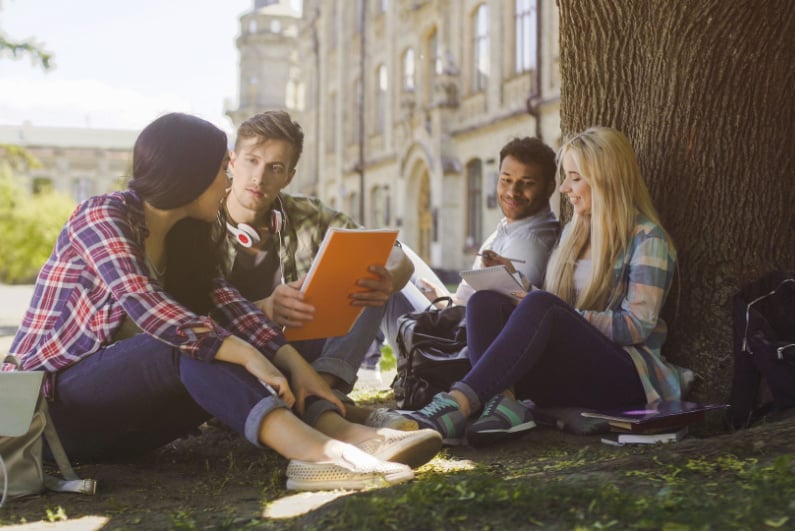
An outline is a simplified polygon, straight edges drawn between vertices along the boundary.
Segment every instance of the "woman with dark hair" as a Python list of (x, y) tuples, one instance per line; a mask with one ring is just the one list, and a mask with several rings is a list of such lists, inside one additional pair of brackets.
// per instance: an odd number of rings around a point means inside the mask
[(341, 418), (335, 440), (305, 425), (291, 410), (303, 411), (305, 401), (321, 398), (331, 401), (344, 414), (344, 407), (325, 382), (284, 338), (281, 330), (223, 279), (221, 252), (224, 235), (220, 207), (227, 185), (226, 169), (229, 159), (226, 134), (208, 122), (185, 114), (173, 113), (160, 117), (142, 130), (133, 151), (133, 177), (127, 190), (94, 197), (80, 204), (65, 225), (48, 260), (38, 275), (31, 304), (10, 349), (23, 360), (23, 369), (47, 371), (44, 390), (53, 418), (69, 456), (81, 460), (118, 459), (152, 450), (196, 429), (213, 416), (258, 446), (269, 446), (289, 459), (287, 488), (298, 489), (353, 488), (406, 481), (414, 476), (407, 462), (416, 466), (432, 458), (442, 441), (434, 434), (359, 427), (346, 430)]

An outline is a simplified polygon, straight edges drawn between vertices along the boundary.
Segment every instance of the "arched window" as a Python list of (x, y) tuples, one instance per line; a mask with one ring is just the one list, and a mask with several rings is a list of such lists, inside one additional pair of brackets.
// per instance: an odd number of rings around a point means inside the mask
[(485, 90), (488, 82), (490, 66), (489, 49), (488, 16), (488, 9), (485, 3), (479, 6), (473, 14), (471, 21), (472, 48), (471, 83), (472, 92), (479, 92)]
[(535, 69), (536, 65), (536, 52), (537, 42), (536, 38), (537, 22), (537, 0), (515, 0), (515, 73), (521, 73)]
[(475, 159), (466, 164), (467, 195), (466, 200), (467, 209), (466, 230), (467, 228), (465, 242), (467, 248), (473, 248), (479, 246), (482, 236), (482, 199), (483, 165), (481, 159)]

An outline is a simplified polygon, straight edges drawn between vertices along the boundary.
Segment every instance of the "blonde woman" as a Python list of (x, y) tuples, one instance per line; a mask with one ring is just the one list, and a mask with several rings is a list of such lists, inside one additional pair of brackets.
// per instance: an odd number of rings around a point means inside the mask
[[(660, 315), (674, 275), (676, 252), (671, 239), (661, 225), (641, 176), (635, 154), (627, 138), (615, 129), (594, 126), (568, 141), (557, 154), (562, 183), (559, 191), (570, 200), (574, 213), (549, 261), (544, 290), (531, 291), (517, 304), (496, 292), (480, 291), (470, 299), (467, 309), (467, 337), (472, 370), (447, 393), (440, 393), (422, 410), (408, 414), (422, 426), (439, 430), (448, 445), (460, 443), (465, 435), (470, 445), (484, 446), (522, 433), (535, 425), (531, 413), (519, 400), (530, 399), (540, 406), (614, 407), (682, 398), (682, 379), (679, 368), (665, 361), (659, 352), (666, 335), (666, 326)], [(469, 417), (481, 413), (468, 427)]]

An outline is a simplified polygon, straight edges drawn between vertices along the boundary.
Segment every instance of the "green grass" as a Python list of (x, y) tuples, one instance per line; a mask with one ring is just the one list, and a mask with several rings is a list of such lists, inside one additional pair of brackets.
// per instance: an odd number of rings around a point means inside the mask
[[(578, 469), (600, 458), (595, 451), (591, 458), (562, 459), (551, 457), (549, 464), (542, 459), (519, 474), (514, 470), (508, 476), (502, 467), (448, 473), (428, 467), (420, 475), (420, 480), (400, 487), (343, 498), (333, 510), (312, 521), (312, 529), (523, 529), (539, 527), (546, 529), (663, 529), (668, 530), (767, 529), (795, 527), (795, 478), (792, 455), (782, 456), (769, 463), (727, 455), (715, 459), (697, 458), (678, 463), (667, 463), (652, 459), (646, 469), (625, 472), (622, 478), (607, 480), (599, 474), (579, 474)], [(539, 472), (553, 461), (554, 473)]]

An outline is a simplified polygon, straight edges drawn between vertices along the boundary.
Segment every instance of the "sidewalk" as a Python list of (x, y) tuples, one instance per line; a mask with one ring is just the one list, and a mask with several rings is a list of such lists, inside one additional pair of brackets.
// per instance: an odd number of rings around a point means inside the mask
[(33, 291), (33, 285), (10, 285), (0, 284), (0, 318), (0, 353), (7, 353), (16, 330), (20, 323), (30, 301)]

